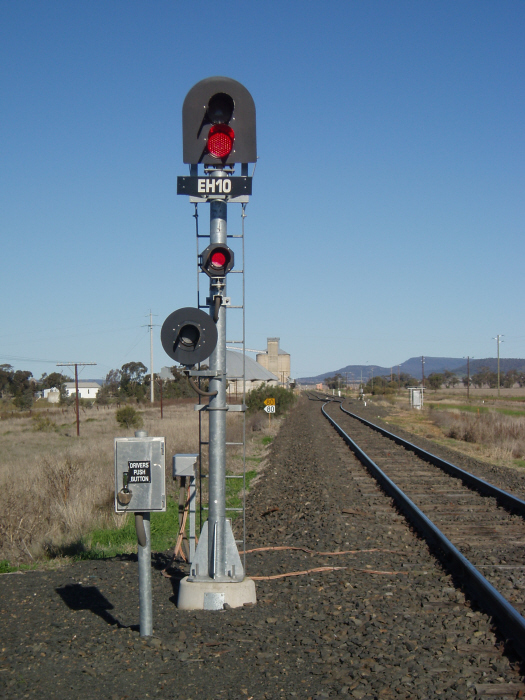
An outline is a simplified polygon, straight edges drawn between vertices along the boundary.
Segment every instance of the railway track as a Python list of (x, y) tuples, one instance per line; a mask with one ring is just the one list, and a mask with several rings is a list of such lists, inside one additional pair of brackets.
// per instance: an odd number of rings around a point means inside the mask
[(464, 585), (479, 601), (488, 613), (496, 618), (503, 633), (512, 640), (520, 655), (525, 659), (525, 571), (523, 552), (525, 541), (525, 502), (368, 421), (344, 408), (340, 402), (330, 399), (322, 408), (323, 413), (416, 529), (428, 539), (441, 555), (445, 565), (461, 575)]

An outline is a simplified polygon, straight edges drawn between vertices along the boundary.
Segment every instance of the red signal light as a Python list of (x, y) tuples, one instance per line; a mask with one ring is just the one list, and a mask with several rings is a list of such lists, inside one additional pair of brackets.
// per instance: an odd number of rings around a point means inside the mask
[(232, 150), (235, 135), (232, 128), (225, 124), (213, 124), (209, 130), (207, 144), (207, 149), (210, 154), (211, 155), (219, 159), (226, 158)]
[(210, 260), (212, 267), (219, 269), (225, 267), (226, 262), (227, 260), (227, 256), (224, 251), (220, 250), (216, 250), (216, 251), (212, 253)]

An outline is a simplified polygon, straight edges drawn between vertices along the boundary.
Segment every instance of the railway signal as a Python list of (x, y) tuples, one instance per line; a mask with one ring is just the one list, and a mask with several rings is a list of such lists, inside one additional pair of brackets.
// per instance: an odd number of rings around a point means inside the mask
[(190, 307), (185, 307), (175, 311), (166, 318), (161, 330), (161, 342), (166, 353), (174, 360), (185, 366), (192, 366), (208, 358), (212, 353), (217, 343), (217, 332), (215, 324), (212, 318), (202, 310)]
[(252, 96), (242, 84), (230, 78), (222, 77), (211, 77), (198, 82), (188, 93), (183, 104), (183, 162), (194, 165), (200, 163), (222, 166), (226, 164), (257, 162), (255, 106)]
[[(202, 527), (197, 548), (191, 562), (190, 575), (181, 581), (177, 605), (183, 609), (222, 609), (223, 603), (236, 607), (256, 600), (254, 581), (245, 577), (230, 521), (226, 516), (226, 418), (228, 410), (245, 411), (245, 405), (233, 406), (226, 402), (227, 377), (226, 358), (226, 313), (229, 302), (226, 292), (226, 279), (234, 264), (234, 254), (227, 244), (227, 207), (230, 202), (246, 203), (251, 192), (251, 179), (248, 175), (248, 164), (257, 161), (255, 109), (254, 101), (247, 89), (237, 81), (223, 77), (211, 77), (197, 83), (187, 94), (182, 108), (183, 162), (190, 165), (189, 176), (177, 177), (177, 194), (189, 195), (192, 203), (208, 202), (210, 206), (210, 223), (209, 244), (199, 256), (199, 267), (209, 278), (209, 294), (206, 298), (209, 315), (198, 309), (184, 309), (171, 315), (163, 325), (162, 342), (168, 355), (188, 368), (208, 358), (209, 367), (187, 369), (188, 377), (209, 378), (209, 386), (206, 392), (195, 389), (199, 395), (208, 397), (209, 404), (199, 404), (197, 409), (208, 413), (209, 437), (208, 518)], [(241, 177), (234, 177), (235, 164), (241, 164)], [(174, 316), (181, 311), (186, 312), (180, 317)]]
[(234, 264), (234, 253), (227, 245), (215, 243), (208, 246), (201, 255), (201, 259), (200, 268), (211, 278), (224, 277), (232, 268)]

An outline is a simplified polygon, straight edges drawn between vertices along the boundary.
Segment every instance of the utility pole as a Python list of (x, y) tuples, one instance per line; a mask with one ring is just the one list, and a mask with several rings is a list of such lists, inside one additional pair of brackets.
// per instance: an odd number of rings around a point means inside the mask
[(467, 356), (467, 400), (469, 400), (470, 396), (469, 390), (470, 388), (470, 356)]
[(154, 383), (153, 360), (153, 329), (154, 325), (159, 325), (152, 323), (152, 318), (153, 314), (150, 308), (149, 317), (149, 324), (145, 324), (150, 328), (150, 402), (154, 404)]
[(80, 434), (79, 425), (79, 399), (78, 376), (78, 366), (97, 365), (93, 362), (84, 363), (80, 362), (71, 362), (69, 363), (57, 363), (57, 367), (62, 366), (75, 366), (75, 392), (76, 398), (75, 402), (76, 406), (76, 416), (77, 434), (77, 438)]
[(160, 416), (162, 420), (163, 418), (163, 381), (160, 377), (157, 381), (158, 381), (160, 389)]
[(497, 392), (498, 398), (500, 395), (500, 343), (505, 341), (501, 341), (500, 338), (503, 337), (503, 334), (499, 334), (494, 338), (497, 342)]

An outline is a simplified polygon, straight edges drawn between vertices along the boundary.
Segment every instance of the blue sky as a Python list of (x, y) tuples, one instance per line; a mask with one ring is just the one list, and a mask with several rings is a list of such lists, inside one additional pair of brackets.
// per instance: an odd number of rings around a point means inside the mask
[[(181, 109), (185, 95), (198, 80), (224, 74), (245, 84), (257, 107), (258, 160), (246, 221), (246, 346), (263, 350), (268, 336), (280, 336), (282, 348), (291, 353), (293, 376), (310, 376), (352, 364), (396, 365), (414, 355), (495, 357), (497, 333), (504, 334), (501, 357), (524, 357), (525, 87), (525, 2), (384, 0), (227, 2), (164, 1), (16, 2), (0, 0), (0, 225), (2, 238), (0, 360), (39, 376), (60, 361), (98, 362), (83, 376), (101, 376), (131, 360), (149, 365), (148, 311), (155, 313), (154, 370), (171, 363), (160, 346), (160, 324), (175, 309), (196, 304), (196, 250), (193, 205), (176, 193), (176, 176), (188, 173), (182, 162)], [(240, 205), (229, 205), (229, 233), (240, 233)], [(230, 310), (228, 338), (240, 338), (239, 312)], [(198, 207), (201, 232), (208, 227), (208, 204)], [(229, 288), (233, 303), (239, 303), (238, 275)]]

